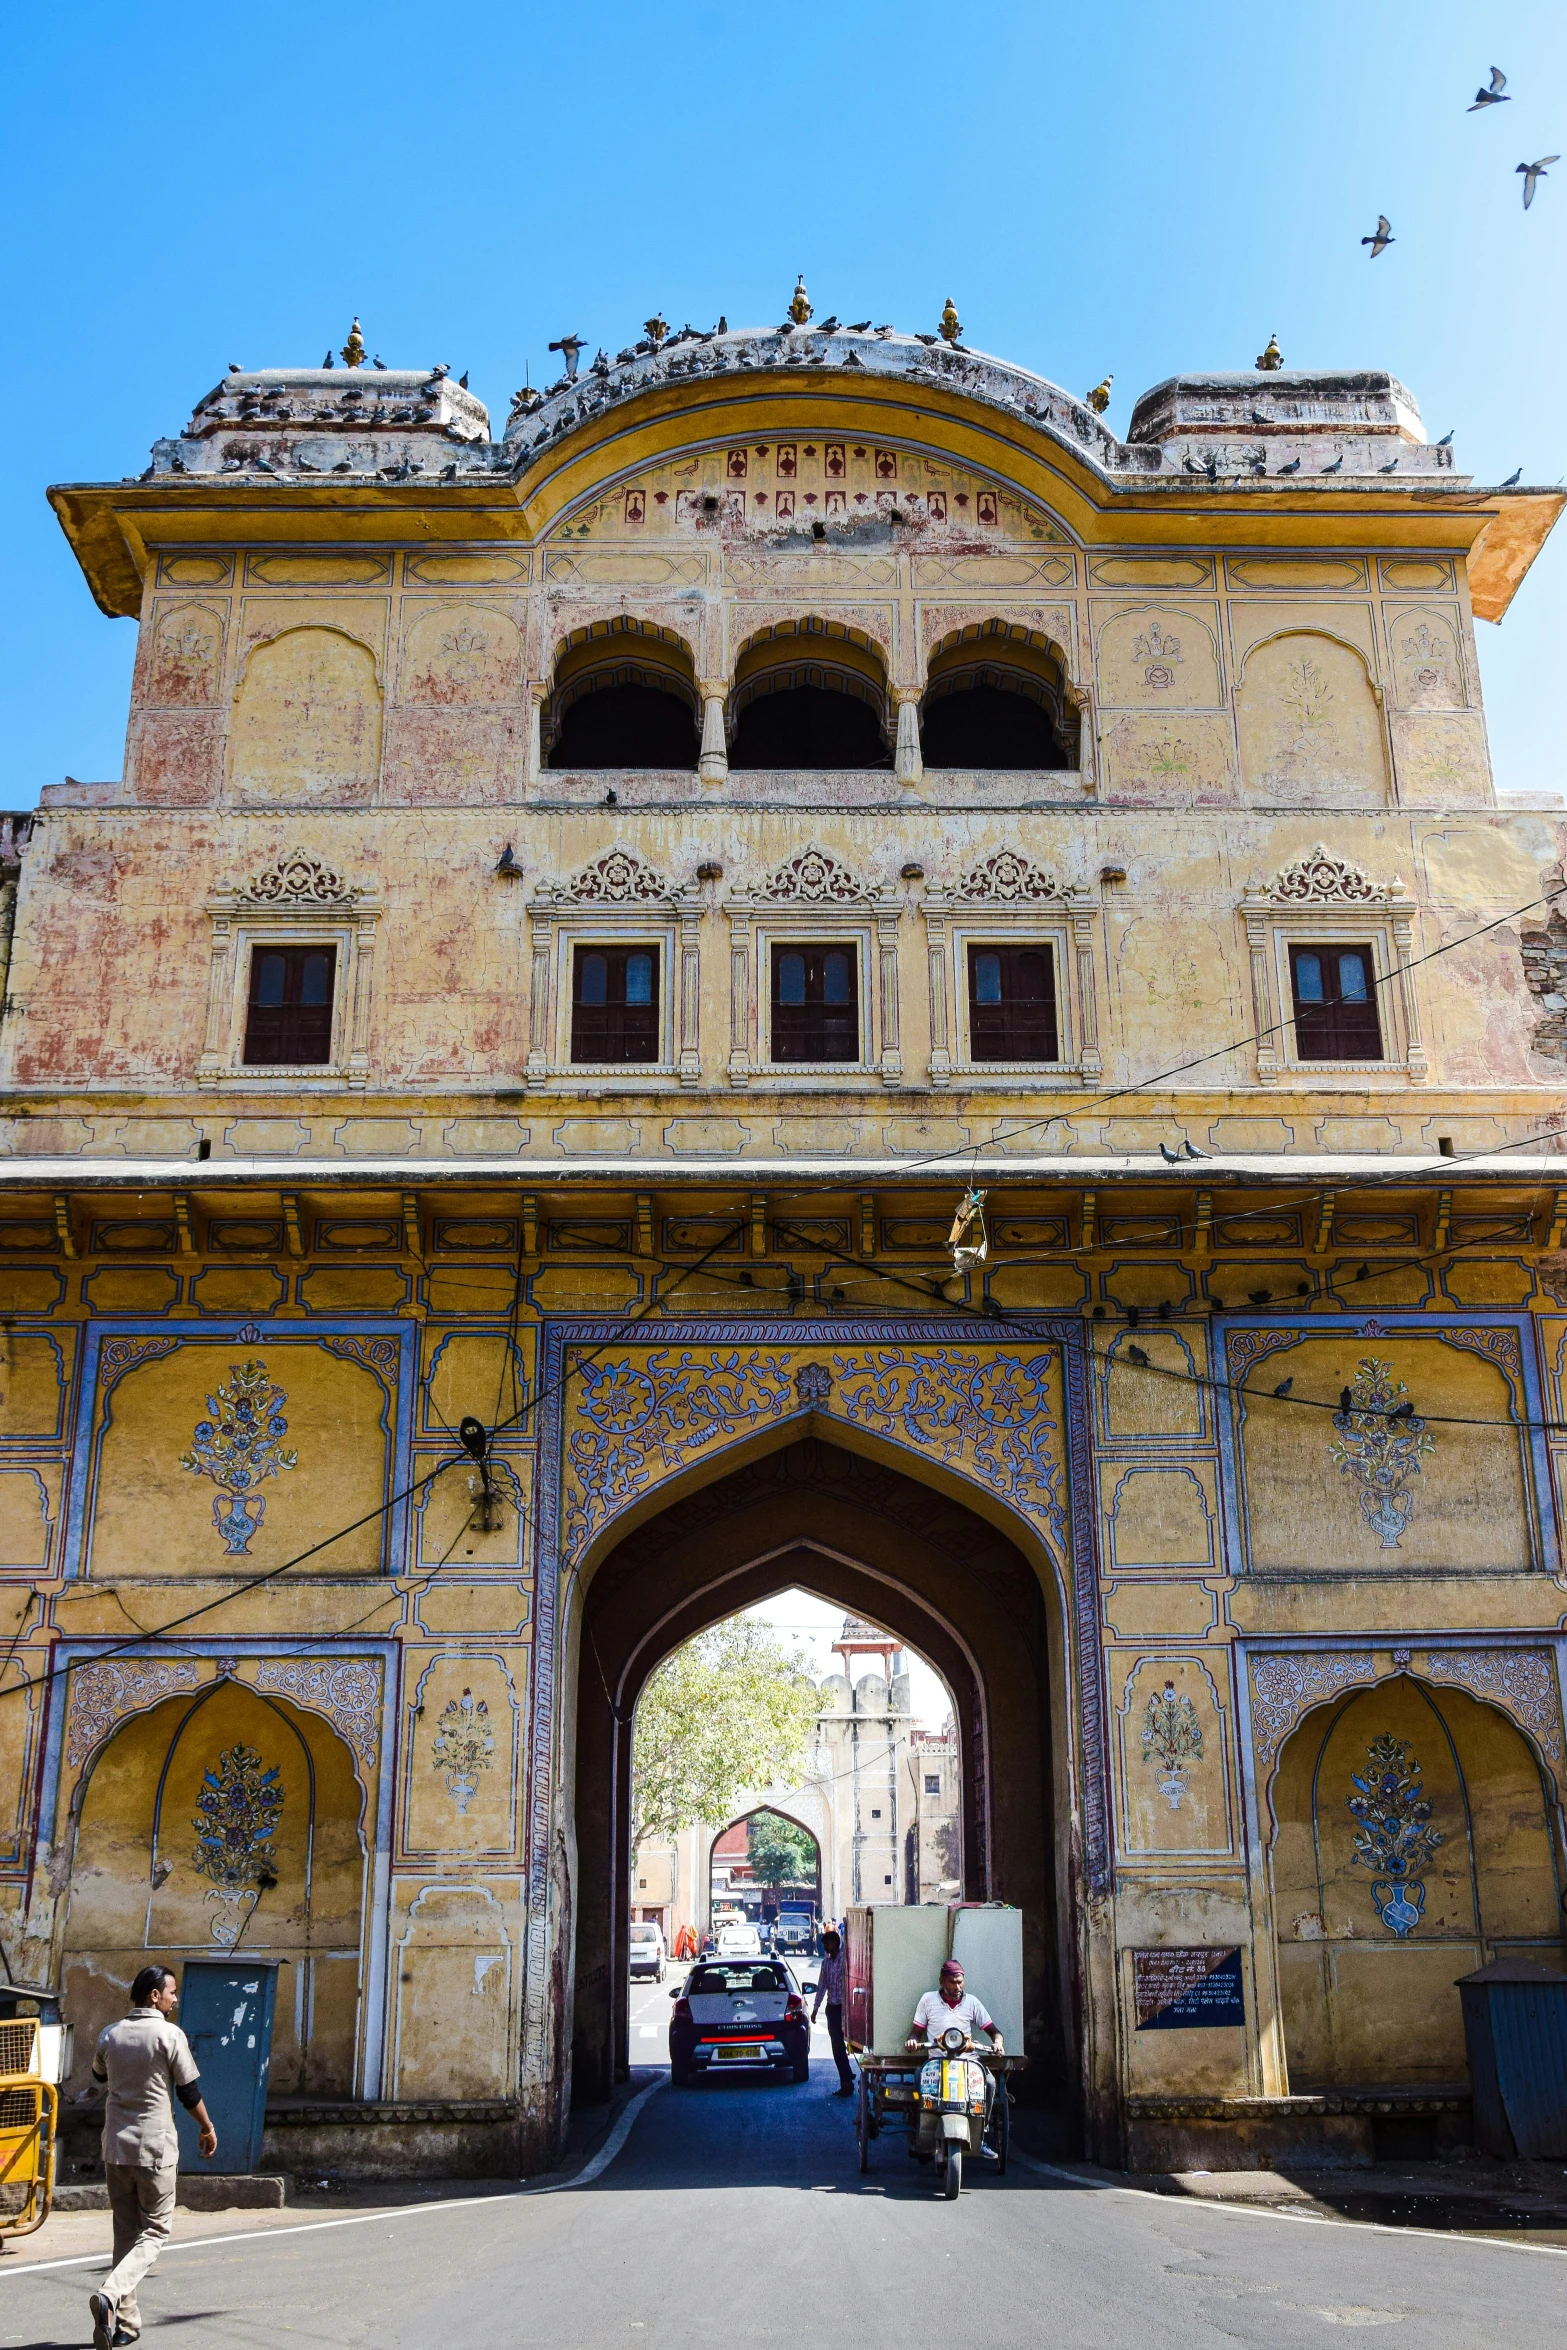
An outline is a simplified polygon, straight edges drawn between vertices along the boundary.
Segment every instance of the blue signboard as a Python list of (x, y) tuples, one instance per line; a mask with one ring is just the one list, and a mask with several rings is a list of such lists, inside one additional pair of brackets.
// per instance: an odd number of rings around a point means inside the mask
[(1245, 2014), (1240, 1947), (1202, 1947), (1141, 1949), (1133, 1951), (1134, 1979), (1138, 2030), (1203, 2028), (1244, 2024)]

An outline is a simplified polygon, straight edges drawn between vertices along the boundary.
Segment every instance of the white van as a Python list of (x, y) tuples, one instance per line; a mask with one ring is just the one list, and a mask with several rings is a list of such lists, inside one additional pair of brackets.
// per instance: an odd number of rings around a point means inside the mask
[(662, 1983), (665, 1977), (667, 1953), (662, 1932), (657, 1923), (637, 1921), (629, 1925), (629, 1971), (632, 1978), (651, 1976), (656, 1981)]

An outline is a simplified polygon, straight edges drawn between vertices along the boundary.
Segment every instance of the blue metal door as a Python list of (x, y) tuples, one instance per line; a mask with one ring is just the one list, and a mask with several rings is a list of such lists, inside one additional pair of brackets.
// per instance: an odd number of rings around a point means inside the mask
[(184, 1966), (178, 2020), (189, 2040), (200, 2073), (202, 2095), (218, 2136), (218, 2150), (211, 2162), (202, 2162), (197, 2149), (198, 2133), (194, 2118), (181, 2107), (176, 2110), (182, 2170), (226, 2174), (253, 2173), (260, 2163), (279, 1961), (213, 1960), (188, 1960)]

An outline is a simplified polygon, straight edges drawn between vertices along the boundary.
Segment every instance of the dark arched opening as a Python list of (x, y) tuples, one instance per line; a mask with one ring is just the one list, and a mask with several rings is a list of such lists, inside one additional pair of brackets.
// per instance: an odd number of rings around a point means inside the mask
[(597, 684), (574, 700), (563, 716), (548, 762), (553, 769), (649, 769), (689, 771), (697, 765), (698, 736), (694, 713), (686, 700), (658, 684), (626, 681)]
[(729, 765), (739, 769), (884, 769), (892, 764), (875, 711), (863, 700), (828, 685), (806, 683), (769, 691), (749, 701), (740, 716)]
[(1013, 770), (1065, 768), (1068, 762), (1049, 715), (1042, 704), (997, 678), (993, 683), (987, 679), (942, 694), (929, 705), (922, 730), (922, 754), (925, 765), (936, 768)]
[(604, 2100), (628, 2067), (625, 1889), (629, 1862), (629, 1776), (633, 1717), (641, 1687), (664, 1656), (710, 1624), (795, 1585), (889, 1629), (927, 1658), (951, 1688), (962, 1760), (962, 1847), (967, 1899), (1001, 1899), (1024, 1910), (1026, 2043), (1033, 2093), (1077, 2104), (1072, 2028), (1076, 1954), (1059, 1882), (1068, 1846), (1051, 1719), (1054, 1605), (1024, 1552), (978, 1512), (898, 1468), (808, 1436), (681, 1497), (637, 1526), (600, 1563), (584, 1596), (577, 1686), (574, 2097)]
[(939, 769), (1056, 770), (1078, 766), (1080, 725), (1059, 658), (1042, 637), (994, 620), (970, 626), (944, 642), (933, 654), (921, 706), (921, 740), (924, 765)]

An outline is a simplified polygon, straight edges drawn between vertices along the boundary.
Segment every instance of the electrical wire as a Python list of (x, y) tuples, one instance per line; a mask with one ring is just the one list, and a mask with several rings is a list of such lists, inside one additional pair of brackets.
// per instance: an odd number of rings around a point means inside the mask
[[(162, 1640), (233, 1600), (265, 1586), (366, 1525), (376, 1522), (429, 1486), (466, 1456), (458, 1453), (373, 1509), (286, 1561), (181, 1614), (144, 1637), (129, 1639), (97, 1653), (93, 1658), (74, 1661), (0, 1689), (0, 1699), (47, 1687), (77, 1668), (78, 1663), (101, 1662), (155, 1640)], [(728, 1230), (692, 1263), (680, 1267), (663, 1258), (641, 1259), (657, 1263), (675, 1276), (667, 1288), (660, 1288), (634, 1315), (628, 1316), (612, 1338), (601, 1341), (586, 1357), (575, 1355), (556, 1387), (561, 1387), (614, 1344), (622, 1343), (626, 1332), (651, 1316), (683, 1281), (694, 1277), (728, 1246), (732, 1234)], [(1295, 1025), (1292, 1017), (1232, 1039), (1210, 1051), (1152, 1073), (1139, 1080), (1094, 1097), (1092, 1108), (1096, 1112), (1115, 1100), (1146, 1094), (1150, 1089), (1252, 1044), (1263, 1042)], [(1407, 972), (1435, 960), (1543, 906), (1550, 906), (1567, 894), (1566, 883), (1561, 888), (1549, 890), (1466, 933), (1373, 978), (1373, 988), (1389, 986)], [(975, 1157), (975, 1145), (965, 1143), (945, 1151), (930, 1153), (906, 1163), (905, 1173), (919, 1173), (923, 1168), (947, 1165), (953, 1158)], [(1055, 1111), (1010, 1129), (999, 1139), (1011, 1144), (1021, 1135), (1041, 1131), (1081, 1114), (1081, 1111)], [(498, 1421), (490, 1433), (490, 1442), (529, 1415), (556, 1390), (539, 1389), (530, 1401), (524, 1401), (505, 1421)], [(813, 1184), (770, 1196), (774, 1199), (811, 1198), (842, 1190), (845, 1186), (817, 1179)], [(1496, 1156), (1505, 1149), (1526, 1148), (1563, 1130), (1553, 1129), (1545, 1136), (1526, 1137), (1523, 1142), (1446, 1161), (1448, 1167)], [(979, 1309), (963, 1301), (957, 1309), (989, 1321), (1006, 1319), (1005, 1309), (998, 1310), (989, 1303)], [(905, 1288), (916, 1289), (929, 1300), (941, 1294), (894, 1272), (882, 1272), (881, 1277)], [(818, 1250), (862, 1271), (864, 1263), (816, 1241)], [(513, 1318), (519, 1315), (523, 1254), (519, 1245), (517, 1282), (514, 1287)], [(1466, 1420), (1454, 1424), (1508, 1426), (1537, 1425), (1515, 1421), (1495, 1422)], [(1407, 1173), (1393, 1173), (1382, 1181), (1407, 1183), (1411, 1179)], [(734, 1230), (743, 1237), (746, 1222), (740, 1217)], [(940, 1299), (947, 1310), (954, 1310), (953, 1300)], [(638, 1256), (641, 1252), (617, 1250), (616, 1254)], [(1250, 1211), (1255, 1214), (1278, 1213), (1275, 1209)], [(1409, 1259), (1389, 1270), (1406, 1269)], [(1172, 1373), (1168, 1375), (1191, 1379), (1195, 1375)], [(1198, 1375), (1196, 1384), (1214, 1384)], [(750, 1286), (734, 1282), (728, 1286)]]

